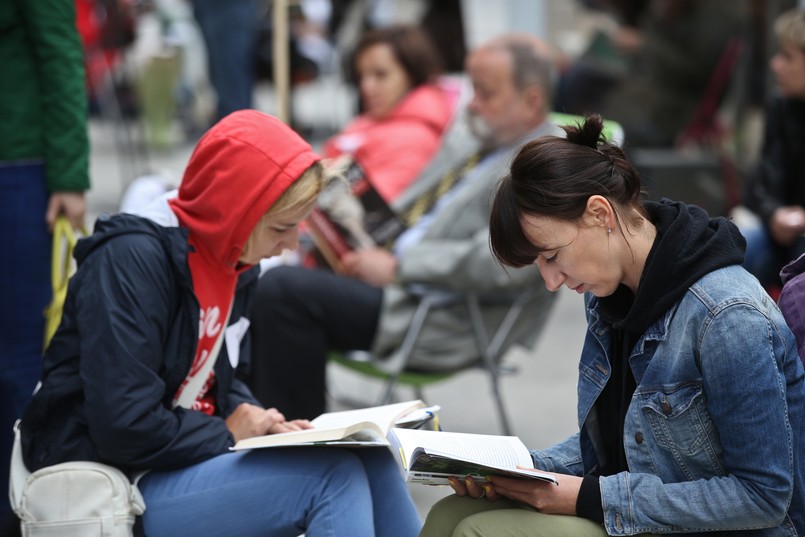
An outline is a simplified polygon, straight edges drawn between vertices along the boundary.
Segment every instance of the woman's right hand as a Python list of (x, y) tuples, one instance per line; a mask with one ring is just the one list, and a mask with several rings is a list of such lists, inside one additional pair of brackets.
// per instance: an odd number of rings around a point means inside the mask
[(236, 442), (243, 439), (268, 434), (312, 428), (307, 420), (298, 420), (286, 421), (285, 416), (275, 408), (266, 409), (247, 403), (241, 403), (225, 420), (227, 427), (233, 435)]

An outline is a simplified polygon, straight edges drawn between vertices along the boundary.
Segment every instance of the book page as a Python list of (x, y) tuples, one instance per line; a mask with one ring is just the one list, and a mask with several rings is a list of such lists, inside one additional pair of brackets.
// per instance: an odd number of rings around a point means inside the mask
[(425, 406), (422, 401), (417, 400), (401, 403), (353, 410), (325, 413), (311, 421), (312, 429), (259, 436), (240, 440), (231, 450), (306, 445), (339, 445), (343, 446), (380, 445), (389, 445), (385, 437), (395, 420), (412, 410)]
[(418, 400), (360, 409), (333, 412), (322, 414), (310, 422), (316, 428), (335, 428), (344, 427), (361, 422), (368, 422), (375, 423), (380, 430), (387, 432), (398, 418), (417, 408), (424, 407), (424, 403)]
[(473, 475), (481, 477), (487, 475), (506, 475), (541, 479), (553, 481), (552, 475), (520, 469), (516, 467), (533, 468), (533, 462), (527, 448), (517, 437), (419, 430), (407, 430), (394, 428), (389, 436), (389, 440), (404, 466), (409, 481), (426, 484), (441, 485), (448, 484), (447, 477)]
[(430, 451), (456, 456), (462, 459), (499, 467), (514, 469), (518, 466), (533, 467), (533, 462), (527, 449), (518, 437), (447, 432), (441, 431), (403, 430), (395, 428), (394, 433), (399, 440), (406, 454), (410, 457), (417, 447), (424, 448)]

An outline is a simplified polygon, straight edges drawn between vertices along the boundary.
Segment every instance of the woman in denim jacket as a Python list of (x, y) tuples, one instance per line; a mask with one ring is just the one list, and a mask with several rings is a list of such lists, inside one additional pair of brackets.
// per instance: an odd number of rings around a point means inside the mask
[(735, 226), (722, 218), (710, 219), (702, 209), (681, 203), (643, 201), (639, 177), (621, 149), (601, 139), (601, 117), (593, 116), (577, 127), (566, 127), (568, 138), (542, 137), (523, 147), (496, 195), (490, 229), (493, 252), (504, 264), (515, 267), (536, 263), (550, 291), (566, 287), (585, 294), (588, 326), (579, 368), (578, 393), (579, 432), (556, 446), (532, 453), (536, 468), (556, 473), (559, 485), (495, 477), (484, 483), (452, 481), (456, 493), (434, 505), (421, 536), (514, 534), (531, 536), (566, 535), (630, 535), (644, 533), (773, 536), (805, 535), (805, 490), (803, 486), (805, 376), (792, 335), (774, 303), (753, 277), (741, 267), (744, 242)]

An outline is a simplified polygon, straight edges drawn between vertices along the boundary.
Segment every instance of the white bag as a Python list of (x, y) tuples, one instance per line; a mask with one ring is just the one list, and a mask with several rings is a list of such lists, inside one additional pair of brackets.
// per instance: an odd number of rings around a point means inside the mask
[(101, 463), (85, 461), (67, 462), (43, 468), (33, 473), (28, 472), (22, 459), (19, 426), (19, 421), (15, 426), (15, 441), (12, 453), (9, 495), (12, 507), (20, 519), (23, 537), (131, 537), (136, 516), (142, 515), (145, 509), (143, 497), (134, 483), (119, 469)]

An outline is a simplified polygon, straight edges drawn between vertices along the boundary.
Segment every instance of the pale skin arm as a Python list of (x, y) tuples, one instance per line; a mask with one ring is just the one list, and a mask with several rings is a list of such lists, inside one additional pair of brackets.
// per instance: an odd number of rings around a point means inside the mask
[(225, 420), (227, 427), (233, 435), (236, 442), (243, 439), (258, 436), (313, 428), (308, 420), (296, 420), (286, 421), (285, 416), (275, 408), (266, 409), (247, 403), (241, 403)]
[(52, 232), (56, 218), (61, 214), (65, 215), (74, 229), (78, 229), (83, 228), (86, 209), (86, 200), (83, 192), (78, 192), (65, 191), (61, 192), (54, 192), (50, 195), (45, 217), (48, 229)]
[(538, 511), (549, 514), (576, 515), (576, 503), (583, 478), (568, 475), (545, 472), (554, 476), (558, 480), (558, 485), (542, 481), (492, 476), (489, 482), (477, 482), (471, 479), (460, 480), (450, 477), (450, 483), (456, 494), (460, 496), (468, 496), (478, 499), (484, 497), (490, 501), (494, 501), (501, 497), (505, 497), (533, 507)]

